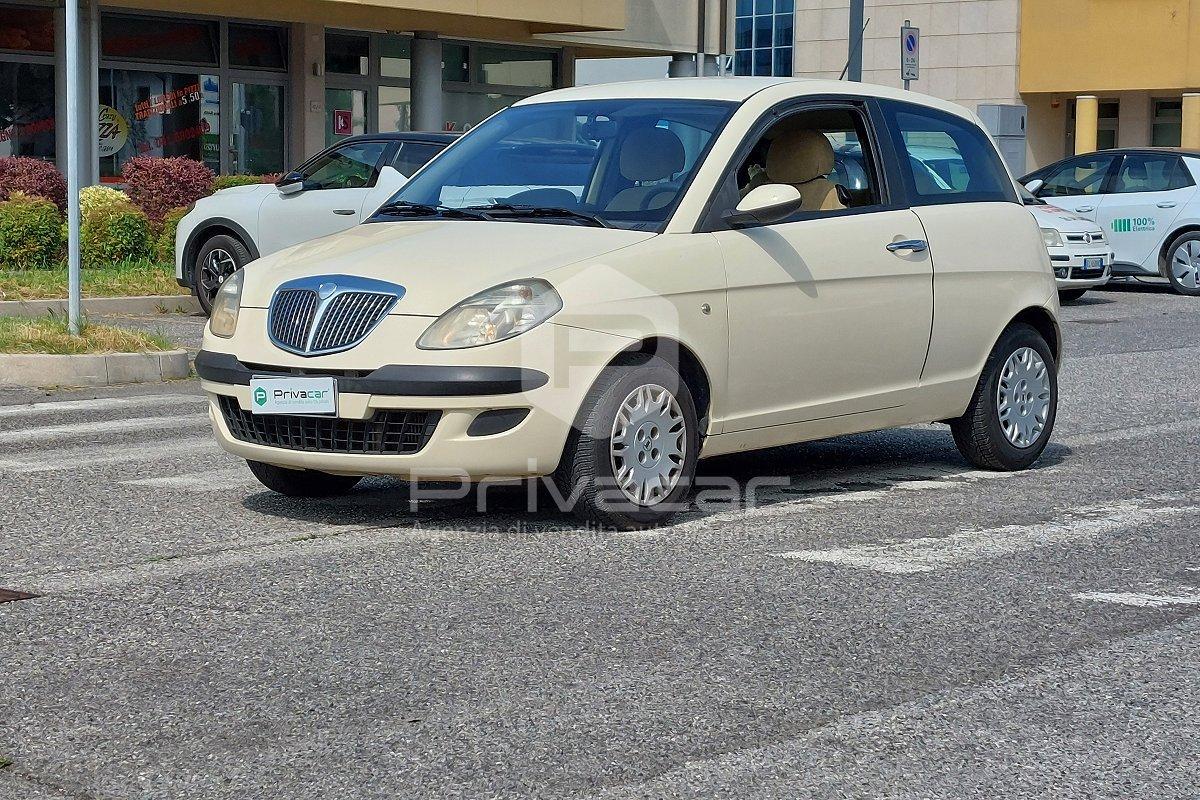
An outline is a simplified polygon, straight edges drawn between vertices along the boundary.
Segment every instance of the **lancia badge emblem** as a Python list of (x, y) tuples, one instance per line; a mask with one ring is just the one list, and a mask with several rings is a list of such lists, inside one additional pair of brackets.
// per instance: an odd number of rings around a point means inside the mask
[(337, 285), (333, 283), (323, 283), (318, 288), (318, 295), (321, 300), (325, 300), (332, 296), (338, 289)]

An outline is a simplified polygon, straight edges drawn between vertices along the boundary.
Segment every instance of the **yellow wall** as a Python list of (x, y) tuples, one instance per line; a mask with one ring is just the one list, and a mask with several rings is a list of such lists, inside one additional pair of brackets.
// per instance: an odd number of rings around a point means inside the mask
[(1021, 92), (1090, 93), (1123, 90), (1181, 89), (1200, 86), (1200, 0), (1023, 0), (1021, 12), (1021, 42), (1019, 83)]

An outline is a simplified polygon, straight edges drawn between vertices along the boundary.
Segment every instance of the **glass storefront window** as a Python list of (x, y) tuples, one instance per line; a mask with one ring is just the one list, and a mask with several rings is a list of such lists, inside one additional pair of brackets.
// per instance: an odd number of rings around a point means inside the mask
[(231, 24), (228, 29), (229, 45), (229, 62), (232, 67), (256, 69), (283, 70), (287, 68), (287, 57), (288, 43), (286, 29), (277, 27)]
[(326, 145), (332, 145), (350, 136), (366, 133), (366, 92), (362, 90), (327, 88), (325, 92), (326, 108)]
[(144, 61), (175, 62), (217, 65), (219, 58), (220, 25), (217, 21), (171, 19), (158, 17), (106, 14), (102, 16), (101, 29), (102, 54), (108, 58)]
[(478, 48), (479, 74), (479, 81), (486, 84), (552, 88), (554, 83), (555, 54), (544, 51), (488, 46), (482, 46)]
[(336, 33), (327, 33), (325, 47), (326, 73), (365, 76), (369, 74), (370, 61), (369, 54), (370, 37)]
[(285, 170), (284, 139), (284, 94), (282, 86), (235, 83), (233, 87), (233, 111), (235, 123), (232, 172), (257, 175), (278, 173)]
[(119, 176), (124, 163), (134, 156), (185, 157), (201, 161), (216, 171), (220, 171), (220, 89), (218, 77), (213, 75), (133, 70), (101, 69), (100, 74), (101, 130), (100, 151), (101, 176), (110, 178)]
[(525, 95), (493, 93), (445, 91), (443, 95), (444, 116), (451, 129), (460, 131), (467, 130), (496, 112), (522, 99)]
[(55, 156), (55, 89), (54, 67), (50, 65), (0, 62), (0, 157), (15, 156), (29, 156), (52, 160)]
[(1152, 131), (1152, 146), (1161, 147), (1180, 147), (1182, 135), (1182, 100), (1161, 100), (1154, 102), (1154, 115)]
[(380, 62), (380, 75), (385, 78), (402, 78), (406, 79), (411, 77), (411, 40), (407, 38), (394, 36), (386, 36), (381, 39), (380, 46), (381, 55)]
[(53, 12), (45, 8), (15, 7), (0, 7), (0, 50), (8, 50), (50, 54), (54, 54), (55, 30)]
[(443, 47), (443, 81), (466, 83), (470, 81), (469, 54), (469, 46), (460, 44), (446, 43)]
[(411, 106), (411, 89), (404, 87), (380, 86), (379, 91), (378, 122), (378, 131), (383, 132), (398, 132), (411, 130), (412, 125)]

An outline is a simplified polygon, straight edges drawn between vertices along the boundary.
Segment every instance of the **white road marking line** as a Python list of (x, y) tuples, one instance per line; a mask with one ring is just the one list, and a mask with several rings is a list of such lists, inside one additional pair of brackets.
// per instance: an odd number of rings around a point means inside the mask
[(126, 418), (104, 421), (40, 427), (0, 432), (0, 443), (23, 443), (59, 439), (67, 437), (115, 433), (137, 430), (158, 431), (168, 431), (185, 428), (198, 428), (208, 425), (207, 412), (197, 412), (160, 417)]
[(1051, 444), (1058, 443), (1074, 448), (1119, 442), (1140, 438), (1164, 431), (1175, 433), (1181, 433), (1200, 430), (1200, 418), (1109, 430), (1068, 436), (1061, 439), (1052, 439)]
[(1034, 525), (1010, 525), (987, 529), (967, 530), (941, 537), (925, 537), (882, 544), (823, 550), (804, 550), (773, 554), (784, 559), (830, 564), (885, 573), (902, 575), (932, 572), (944, 568), (1097, 537), (1165, 518), (1200, 512), (1199, 506), (1173, 506), (1164, 504), (1171, 498), (1157, 497), (1075, 509), (1056, 520)]
[(0, 406), (0, 418), (10, 418), (69, 412), (90, 412), (151, 406), (156, 407), (183, 405), (199, 405), (207, 402), (207, 397), (198, 395), (152, 395), (144, 396), (113, 398), (101, 398), (54, 402), (44, 402), (22, 405)]
[(244, 465), (236, 468), (225, 467), (170, 476), (121, 481), (122, 485), (145, 487), (197, 491), (225, 491), (235, 486), (244, 486), (259, 485), (257, 481)]
[(49, 451), (38, 451), (19, 458), (0, 459), (0, 473), (13, 474), (31, 474), (80, 470), (98, 466), (131, 462), (148, 463), (201, 453), (224, 454), (211, 436), (163, 440), (151, 443), (141, 443), (104, 447), (60, 449), (55, 447)]
[(1101, 592), (1096, 591), (1079, 593), (1072, 596), (1078, 600), (1110, 603), (1138, 607), (1156, 608), (1180, 605), (1200, 605), (1200, 594), (1159, 595), (1137, 592)]

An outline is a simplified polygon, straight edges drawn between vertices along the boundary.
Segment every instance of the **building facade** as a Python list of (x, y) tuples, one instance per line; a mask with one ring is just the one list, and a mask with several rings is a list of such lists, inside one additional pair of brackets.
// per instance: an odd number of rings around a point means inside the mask
[(83, 66), (80, 77), (93, 123), (78, 143), (87, 180), (115, 180), (125, 162), (137, 155), (184, 156), (203, 161), (219, 173), (277, 173), (345, 136), (369, 131), (462, 130), (521, 97), (573, 83), (576, 58), (694, 54), (700, 48), (698, 33), (707, 13), (711, 51), (718, 52), (720, 0), (623, 0), (602, 3), (554, 0), (122, 0), (118, 5), (79, 0), (82, 25), (80, 42), (66, 42), (64, 0), (0, 0), (0, 156), (25, 155), (65, 163), (68, 147), (65, 120), (65, 47), (76, 48)]
[[(906, 19), (921, 30), (921, 75), (910, 88), (978, 109), (982, 106), (1026, 106), (1024, 159), (1008, 158), (1015, 171), (1031, 170), (1078, 151), (1114, 146), (1179, 145), (1184, 141), (1185, 118), (1200, 133), (1200, 104), (1186, 96), (1200, 89), (1200, 0), (866, 0), (862, 79), (868, 83), (901, 86), (899, 29)], [(773, 0), (794, 11), (794, 76), (838, 78), (848, 59), (849, 0)], [(753, 0), (753, 6), (765, 8), (772, 0)], [(752, 43), (766, 41), (755, 32)]]

